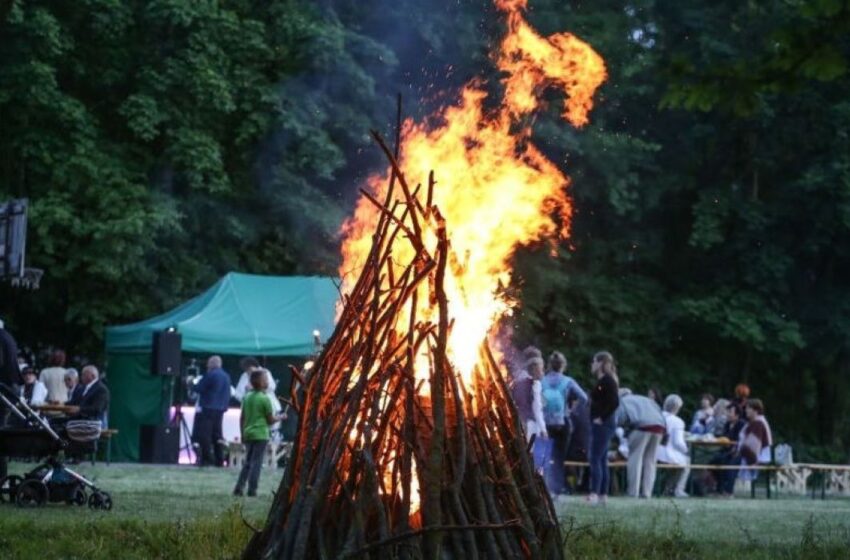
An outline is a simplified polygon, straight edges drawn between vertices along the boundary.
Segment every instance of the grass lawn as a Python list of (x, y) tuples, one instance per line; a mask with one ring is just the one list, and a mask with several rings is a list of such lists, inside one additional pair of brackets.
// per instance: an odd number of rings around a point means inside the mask
[[(236, 558), (251, 534), (243, 519), (255, 526), (261, 526), (283, 471), (270, 469), (263, 472), (259, 497), (238, 499), (230, 496), (237, 472), (225, 469), (131, 465), (83, 465), (76, 470), (95, 479), (98, 485), (112, 494), (114, 505), (112, 512), (92, 511), (86, 508), (53, 503), (42, 509), (24, 510), (8, 504), (0, 505), (0, 558), (124, 559), (173, 558), (187, 559)], [(640, 500), (613, 498), (606, 507), (589, 507), (577, 498), (558, 504), (569, 558), (850, 558), (850, 500), (834, 499), (825, 501), (785, 497), (777, 500), (732, 499)], [(33, 466), (14, 462), (9, 473), (19, 474)]]

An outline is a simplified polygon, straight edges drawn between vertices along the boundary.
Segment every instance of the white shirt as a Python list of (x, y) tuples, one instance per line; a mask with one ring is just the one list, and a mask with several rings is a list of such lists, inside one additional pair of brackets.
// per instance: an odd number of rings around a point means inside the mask
[(665, 411), (663, 414), (665, 421), (667, 433), (667, 444), (663, 446), (659, 445), (657, 449), (656, 456), (657, 461), (677, 465), (686, 465), (689, 460), (688, 448), (684, 438), (685, 428), (684, 422), (681, 418)]
[(92, 386), (98, 382), (97, 378), (90, 383), (84, 386), (84, 390), (83, 391), (82, 396), (85, 396)]
[[(268, 386), (264, 393), (270, 398), (272, 409), (272, 414), (277, 415), (283, 407), (275, 393), (276, 383), (268, 369), (261, 368), (266, 374)], [(236, 388), (231, 391), (232, 396), (241, 402), (248, 391), (250, 386), (250, 372), (243, 372), (237, 384)], [(278, 430), (281, 423), (277, 422), (269, 426), (271, 430)]]
[(64, 383), (64, 377), (67, 370), (62, 367), (50, 367), (42, 370), (39, 377), (39, 381), (46, 387), (47, 393), (47, 400), (63, 403), (67, 401), (69, 397), (67, 388)]
[[(45, 404), (48, 392), (44, 384), (39, 381), (35, 381), (33, 389), (32, 396), (29, 403), (29, 406), (37, 406)], [(20, 388), (19, 393), (22, 399), (24, 396), (24, 388), (23, 384)]]

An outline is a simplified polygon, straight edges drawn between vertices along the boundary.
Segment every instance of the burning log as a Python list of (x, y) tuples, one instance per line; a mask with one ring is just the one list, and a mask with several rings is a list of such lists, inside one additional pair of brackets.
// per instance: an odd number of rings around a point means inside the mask
[(254, 535), (243, 555), (247, 559), (401, 558), (490, 558), (563, 558), (558, 520), (541, 476), (535, 472), (518, 417), (501, 369), (486, 343), (481, 346), (470, 376), (461, 375), (448, 350), (452, 326), (446, 289), (447, 271), (457, 264), (440, 210), (434, 203), (434, 174), (425, 189), (411, 188), (393, 153), (376, 133), (372, 133), (392, 164), (389, 185), (383, 201), (363, 192), (380, 211), (367, 261), (355, 285), (346, 296), (336, 329), (308, 376), (303, 403), (298, 403), (299, 423), (292, 456), (263, 530)]

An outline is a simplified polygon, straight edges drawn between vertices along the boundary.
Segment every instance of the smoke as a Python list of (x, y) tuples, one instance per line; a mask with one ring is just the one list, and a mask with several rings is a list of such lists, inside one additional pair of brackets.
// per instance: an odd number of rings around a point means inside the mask
[(260, 199), (273, 222), (283, 224), (300, 250), (297, 260), (305, 273), (334, 271), (338, 263), (339, 229), (343, 219), (350, 214), (367, 177), (383, 169), (387, 164), (368, 136), (372, 128), (390, 139), (394, 137), (397, 95), (402, 95), (403, 115), (420, 121), (444, 105), (456, 102), (458, 92), (467, 81), (493, 71), (488, 59), (491, 42), (498, 36), (498, 21), (491, 0), (448, 4), (444, 1), (388, 0), (332, 0), (321, 3), (324, 29), (305, 38), (299, 70), (281, 82), (278, 89), (279, 119), (258, 148), (253, 168)]

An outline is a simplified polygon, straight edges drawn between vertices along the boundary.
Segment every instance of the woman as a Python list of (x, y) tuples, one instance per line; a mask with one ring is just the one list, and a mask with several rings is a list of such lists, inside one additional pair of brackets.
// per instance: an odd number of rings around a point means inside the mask
[(713, 407), (714, 403), (713, 397), (710, 394), (706, 393), (701, 396), (700, 407), (694, 414), (690, 428), (691, 434), (710, 434), (714, 432), (715, 416), (715, 412)]
[(597, 382), (590, 396), (591, 406), (591, 437), (589, 458), (590, 468), (590, 493), (586, 501), (592, 504), (597, 504), (600, 500), (604, 503), (608, 494), (609, 476), (607, 458), (608, 448), (616, 427), (616, 411), (619, 405), (618, 384), (616, 365), (613, 357), (609, 352), (601, 351), (594, 356), (591, 366), (592, 372), (597, 377)]
[(567, 364), (566, 359), (562, 353), (555, 351), (549, 358), (549, 370), (542, 380), (543, 413), (547, 433), (551, 440), (552, 450), (545, 468), (545, 479), (547, 487), (551, 495), (558, 496), (566, 493), (566, 481), (564, 463), (572, 432), (569, 403), (572, 399), (585, 404), (588, 400), (587, 395), (575, 380), (563, 373)]
[(685, 428), (684, 421), (677, 416), (683, 404), (683, 400), (677, 394), (671, 394), (665, 400), (663, 406), (663, 413), (665, 421), (667, 435), (665, 444), (658, 447), (656, 459), (660, 462), (683, 467), (679, 472), (674, 492), (674, 496), (678, 498), (687, 498), (688, 494), (684, 491), (690, 470), (690, 462), (689, 451), (684, 438)]
[(543, 375), (544, 363), (541, 357), (532, 357), (526, 361), (523, 369), (518, 371), (511, 384), (511, 392), (528, 442), (534, 437), (533, 455), (536, 468), (541, 472), (547, 458), (549, 443), (542, 408), (542, 395), (541, 382)]
[(20, 396), (30, 407), (43, 405), (46, 401), (48, 392), (46, 386), (41, 382), (37, 380), (35, 368), (30, 367), (26, 367), (22, 373), (24, 383), (20, 388)]

